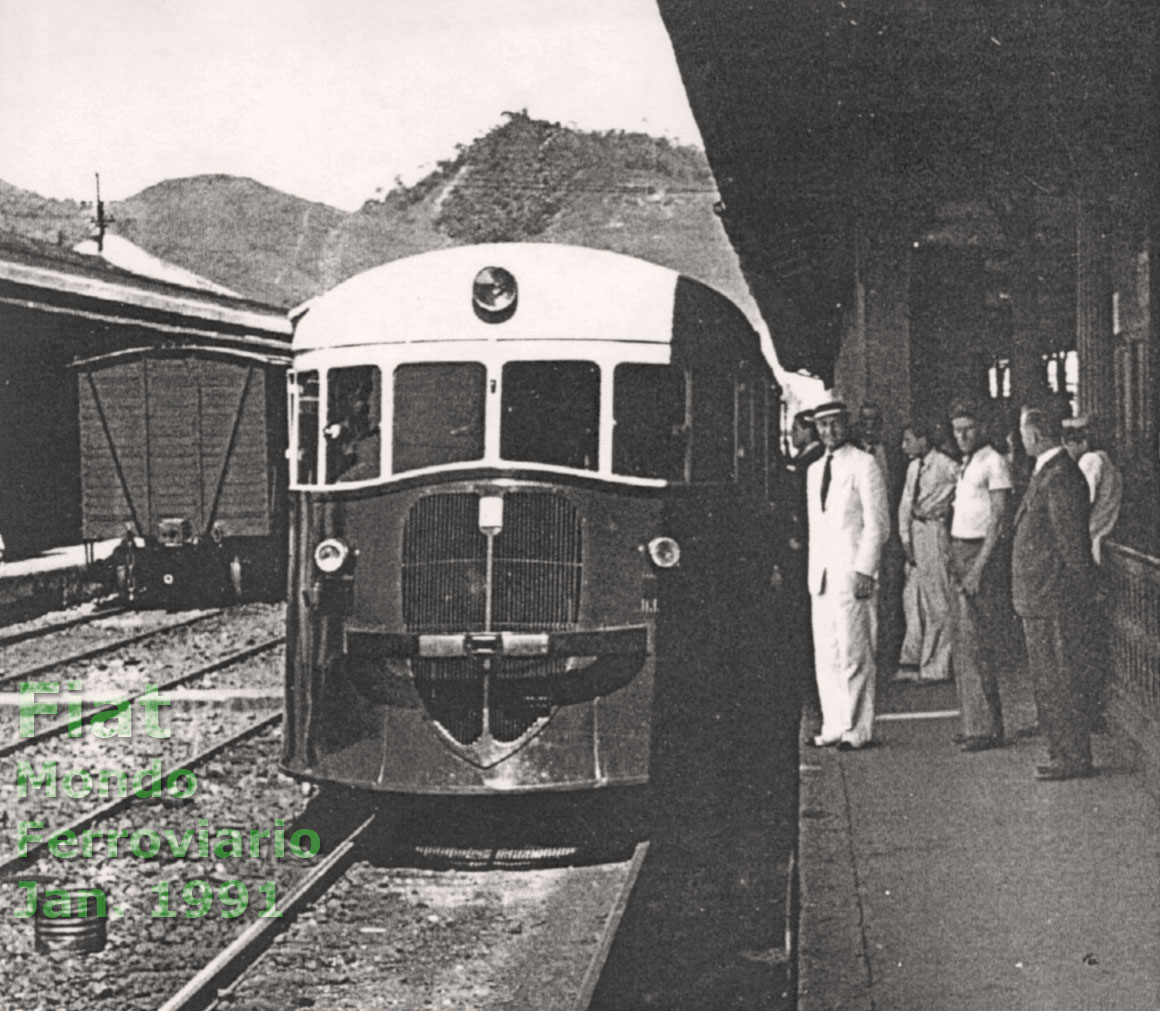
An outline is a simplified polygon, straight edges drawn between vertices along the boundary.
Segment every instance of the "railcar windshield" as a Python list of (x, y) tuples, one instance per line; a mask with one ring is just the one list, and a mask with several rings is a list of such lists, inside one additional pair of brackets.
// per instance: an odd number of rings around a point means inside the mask
[(594, 470), (598, 467), (600, 398), (600, 373), (595, 363), (579, 361), (517, 361), (504, 364), (500, 453), (504, 460), (550, 464), (577, 469)]
[(487, 376), (486, 368), (481, 363), (465, 362), (449, 363), (432, 362), (401, 365), (395, 369), (392, 441), (392, 472), (397, 473), (427, 467), (480, 459), (484, 456), (485, 395)]
[(296, 482), (305, 486), (317, 483), (319, 424), (319, 372), (315, 370), (299, 372), (294, 378), (292, 392), (296, 405), (297, 431), (296, 464)]
[(758, 449), (752, 393), (742, 377), (714, 363), (709, 369), (654, 361), (515, 359), (490, 364), (479, 361), (393, 361), (385, 355), (376, 365), (357, 362), (295, 372), (291, 388), (295, 405), (295, 483), (301, 487), (373, 481), (438, 467), (540, 465), (599, 474), (604, 477), (671, 483), (730, 483), (750, 474), (750, 458)]
[(326, 472), (328, 482), (347, 482), (371, 479), (379, 476), (381, 467), (381, 374), (378, 367), (369, 365), (330, 369), (327, 381), (327, 424), (324, 432), (327, 441)]

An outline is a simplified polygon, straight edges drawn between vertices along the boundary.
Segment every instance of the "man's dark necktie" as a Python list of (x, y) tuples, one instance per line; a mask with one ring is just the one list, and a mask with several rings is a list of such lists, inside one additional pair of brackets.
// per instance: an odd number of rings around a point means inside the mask
[(822, 477), (821, 490), (821, 501), (822, 509), (825, 509), (829, 489), (831, 484), (832, 476), (832, 454), (827, 453)]
[(920, 495), (920, 487), (921, 477), (925, 461), (925, 457), (918, 457), (918, 466), (915, 478), (914, 486), (912, 492), (911, 510), (913, 515), (917, 512)]

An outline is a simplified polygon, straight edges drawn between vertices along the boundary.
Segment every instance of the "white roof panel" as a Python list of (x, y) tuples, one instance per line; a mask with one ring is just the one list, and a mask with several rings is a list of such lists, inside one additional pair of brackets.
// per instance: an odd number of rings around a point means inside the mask
[[(671, 339), (676, 271), (624, 255), (579, 247), (538, 243), (505, 243), (449, 248), (395, 261), (361, 273), (298, 309), (294, 351), (356, 345), (460, 340), (596, 340), (668, 343)], [(476, 316), (472, 300), (474, 278), (485, 267), (503, 267), (517, 279), (518, 303), (514, 316), (502, 323), (487, 323)]]

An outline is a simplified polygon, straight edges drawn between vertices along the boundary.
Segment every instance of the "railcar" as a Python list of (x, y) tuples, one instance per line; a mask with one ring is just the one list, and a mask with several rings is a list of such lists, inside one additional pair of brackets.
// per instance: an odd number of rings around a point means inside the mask
[(296, 310), (290, 388), (290, 556), (284, 770), (303, 779), (389, 794), (481, 794), (583, 789), (647, 783), (658, 695), (721, 699), (770, 658), (754, 655), (770, 618), (771, 477), (778, 453), (779, 389), (745, 315), (724, 295), (675, 271), (626, 256), (576, 247), (515, 243), (460, 247), (399, 260), (358, 275)]
[(285, 587), (287, 529), (286, 376), (290, 360), (290, 346), (265, 338), (238, 336), (201, 344), (169, 343), (129, 348), (75, 362), (80, 426), (82, 529), (85, 540), (122, 539), (109, 563), (123, 599), (140, 606), (186, 607), (281, 596)]

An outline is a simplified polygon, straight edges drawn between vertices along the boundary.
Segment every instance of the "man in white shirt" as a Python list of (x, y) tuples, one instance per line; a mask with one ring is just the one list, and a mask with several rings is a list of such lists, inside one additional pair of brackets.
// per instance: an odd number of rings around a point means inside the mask
[(934, 446), (930, 427), (920, 422), (912, 422), (903, 430), (902, 451), (911, 459), (898, 512), (900, 538), (907, 563), (903, 600), (906, 617), (906, 631), (899, 668), (917, 668), (917, 676), (901, 669), (895, 679), (937, 683), (951, 678), (951, 615), (953, 604), (949, 573), (950, 542), (947, 523), (957, 480), (958, 464)]
[(1091, 421), (1086, 415), (1063, 420), (1063, 447), (1077, 463), (1089, 486), (1091, 510), (1089, 524), (1093, 558), (1097, 564), (1101, 562), (1101, 547), (1103, 539), (1110, 534), (1118, 519), (1122, 496), (1122, 475), (1105, 450), (1092, 448)]
[(848, 442), (850, 425), (848, 409), (838, 400), (815, 409), (814, 421), (827, 453), (810, 467), (807, 477), (809, 544), (808, 573), (815, 652), (816, 676), (823, 720), (820, 734), (809, 742), (815, 746), (837, 746), (842, 750), (857, 750), (872, 744), (874, 714), (876, 609), (875, 585), (882, 549), (890, 530), (885, 480), (873, 456)]
[(950, 410), (953, 435), (963, 456), (954, 495), (951, 535), (951, 578), (955, 600), (952, 657), (960, 710), (961, 731), (957, 738), (963, 751), (976, 752), (1003, 745), (1004, 733), (998, 677), (1001, 648), (1006, 636), (1007, 571), (999, 547), (1008, 527), (1013, 483), (1009, 462), (988, 443), (980, 412), (973, 405), (959, 401)]

